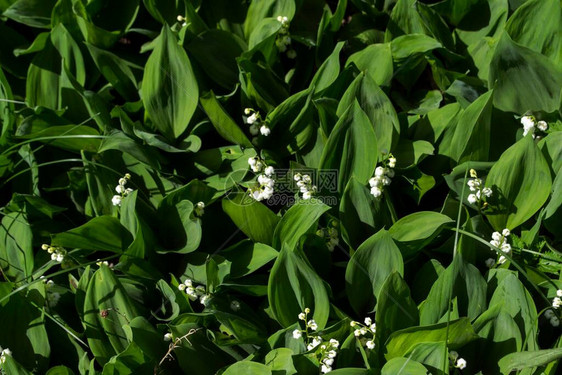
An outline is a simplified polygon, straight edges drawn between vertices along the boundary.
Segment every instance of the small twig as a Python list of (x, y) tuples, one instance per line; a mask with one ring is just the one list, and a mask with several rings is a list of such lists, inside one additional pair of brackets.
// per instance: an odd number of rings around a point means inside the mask
[(169, 344), (169, 348), (167, 352), (156, 367), (154, 373), (155, 375), (157, 374), (157, 370), (163, 363), (166, 359), (171, 360), (169, 361), (173, 360), (173, 357), (172, 352), (178, 347), (182, 340), (184, 340), (184, 339), (192, 346), (191, 342), (189, 341), (188, 337), (194, 334), (198, 331), (202, 329), (201, 327), (196, 329), (193, 328), (188, 331), (188, 333), (181, 337), (177, 338), (172, 342)]

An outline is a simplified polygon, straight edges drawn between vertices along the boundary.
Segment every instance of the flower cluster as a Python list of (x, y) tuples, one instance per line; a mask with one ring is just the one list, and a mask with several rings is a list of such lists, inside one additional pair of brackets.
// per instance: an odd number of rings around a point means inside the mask
[(562, 289), (558, 289), (556, 293), (556, 297), (554, 298), (552, 303), (552, 307), (556, 309), (560, 308), (562, 305)]
[(199, 217), (203, 216), (204, 212), (205, 205), (204, 202), (201, 201), (197, 203), (196, 204), (194, 208), (195, 215)]
[(248, 158), (248, 162), (251, 168), (255, 173), (260, 173), (263, 169), (263, 174), (258, 175), (257, 182), (255, 186), (248, 189), (248, 193), (251, 197), (257, 201), (267, 200), (273, 195), (274, 191), (275, 180), (272, 177), (275, 172), (274, 168), (270, 166), (266, 166), (265, 162), (256, 157)]
[(41, 245), (41, 249), (47, 251), (50, 255), (51, 253), (51, 260), (55, 261), (59, 263), (62, 263), (67, 253), (67, 252), (64, 248), (57, 246), (53, 246), (45, 244)]
[(467, 364), (466, 360), (462, 358), (459, 358), (459, 354), (455, 351), (450, 351), (449, 354), (449, 359), (452, 366), (461, 370), (465, 369)]
[(6, 357), (9, 356), (10, 356), (11, 358), (12, 354), (11, 350), (7, 348), (5, 349), (3, 349), (0, 345), (0, 364), (4, 364), (6, 361)]
[(535, 128), (543, 132), (545, 132), (548, 128), (548, 124), (544, 121), (536, 121), (536, 120), (534, 116), (529, 116), (525, 115), (527, 116), (522, 116), (520, 120), (522, 125), (523, 125), (523, 136), (525, 136), (529, 133), (531, 133), (533, 138), (536, 138), (535, 132)]
[(295, 329), (292, 334), (294, 339), (299, 339), (305, 335), (307, 346), (307, 350), (310, 351), (320, 347), (320, 351), (316, 354), (320, 356), (321, 370), (322, 373), (327, 373), (331, 371), (334, 360), (337, 355), (336, 351), (339, 346), (339, 341), (335, 339), (331, 339), (324, 344), (322, 337), (318, 335), (312, 335), (311, 333), (318, 330), (318, 326), (314, 319), (308, 319), (308, 315), (312, 312), (309, 308), (305, 308), (303, 312), (299, 313), (298, 319), (305, 322), (305, 330)]
[(356, 321), (351, 321), (350, 326), (354, 328), (354, 333), (355, 337), (360, 338), (364, 335), (367, 339), (365, 343), (366, 347), (371, 350), (375, 348), (376, 325), (369, 316), (364, 319), (364, 324)]
[(547, 309), (544, 313), (545, 318), (549, 320), (550, 324), (554, 327), (558, 327), (560, 323), (560, 321), (558, 317), (556, 316), (555, 312), (551, 309)]
[[(473, 169), (470, 170), (470, 175), (472, 178), (467, 183), (471, 192), (474, 192), (468, 195), (468, 203), (481, 205), (484, 196), (488, 198), (492, 196), (492, 188), (484, 188), (483, 185), (482, 180), (477, 176), (477, 172)], [(483, 206), (485, 207), (486, 203), (484, 202)]]
[(287, 52), (287, 58), (294, 59), (297, 55), (295, 49), (288, 49), (291, 44), (291, 38), (289, 32), (289, 21), (288, 17), (284, 16), (278, 16), (277, 21), (281, 23), (281, 27), (278, 33), (277, 38), (275, 42), (278, 49), (281, 53)]
[(295, 180), (304, 200), (308, 200), (311, 199), (313, 194), (317, 192), (317, 187), (312, 184), (312, 180), (310, 176), (306, 174), (302, 176), (299, 172), (294, 175), (294, 180)]
[(246, 122), (250, 127), (249, 129), (251, 134), (255, 137), (259, 133), (264, 136), (269, 136), (272, 130), (268, 126), (266, 122), (261, 120), (260, 113), (251, 108), (245, 108), (244, 113), (247, 117)]
[(331, 372), (335, 357), (337, 356), (337, 350), (339, 346), (339, 341), (335, 339), (330, 339), (327, 343), (320, 346), (320, 353), (321, 372), (326, 373)]
[(198, 298), (200, 301), (200, 303), (206, 306), (208, 302), (211, 297), (211, 295), (206, 292), (206, 289), (203, 285), (199, 285), (195, 287), (193, 286), (193, 282), (191, 279), (187, 278), (184, 282), (178, 285), (178, 289), (185, 292), (188, 296), (191, 301), (196, 301)]
[(371, 188), (370, 193), (376, 198), (380, 198), (382, 195), (384, 186), (390, 185), (391, 181), (395, 174), (393, 168), (395, 168), (396, 162), (396, 158), (390, 153), (387, 158), (383, 160), (383, 166), (376, 167), (374, 176), (369, 180), (369, 184)]
[(128, 172), (124, 177), (119, 179), (118, 184), (115, 188), (115, 189), (118, 194), (113, 196), (112, 199), (112, 204), (115, 206), (121, 206), (122, 200), (122, 199), (133, 191), (132, 189), (124, 187), (132, 176)]
[[(500, 249), (503, 253), (508, 254), (511, 252), (511, 245), (507, 242), (507, 238), (510, 234), (510, 230), (506, 228), (507, 229), (503, 229), (502, 233), (498, 232), (494, 232), (492, 235), (492, 239), (490, 242), (490, 244)], [(503, 264), (506, 260), (505, 256), (501, 255), (498, 261), (498, 264)]]
[(326, 228), (322, 228), (317, 231), (316, 235), (325, 239), (327, 247), (329, 251), (333, 251), (339, 243), (339, 233), (337, 229), (338, 223), (334, 220), (330, 223), (330, 227)]

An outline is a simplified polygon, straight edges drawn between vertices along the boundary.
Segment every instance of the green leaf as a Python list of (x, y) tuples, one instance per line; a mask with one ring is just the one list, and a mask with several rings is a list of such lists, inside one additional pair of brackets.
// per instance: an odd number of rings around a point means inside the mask
[(522, 336), (526, 341), (528, 350), (536, 350), (539, 348), (537, 342), (537, 312), (535, 304), (530, 294), (512, 271), (505, 271), (505, 275), (494, 292), (489, 303), (490, 309), (495, 305), (500, 305), (501, 311), (506, 313), (514, 319), (518, 326)]
[(341, 224), (343, 228), (342, 235), (346, 241), (352, 248), (356, 248), (364, 241), (378, 230), (382, 228), (389, 220), (384, 204), (377, 200), (371, 195), (367, 186), (358, 182), (356, 178), (352, 177), (349, 181), (343, 194), (339, 209)]
[(423, 342), (441, 342), (448, 338), (448, 347), (453, 350), (456, 350), (478, 338), (467, 318), (462, 318), (448, 323), (444, 323), (419, 327), (412, 327), (399, 331), (393, 333), (389, 338), (386, 345), (387, 353), (385, 357), (389, 360), (396, 357), (400, 357), (409, 352), (417, 344)]
[(293, 250), (290, 246), (285, 243), (270, 273), (268, 284), (268, 298), (271, 310), (275, 318), (283, 327), (287, 327), (298, 321), (298, 314), (308, 307), (312, 312), (312, 317), (318, 325), (319, 329), (324, 328), (328, 320), (330, 305), (327, 291), (323, 281), (309, 264), (302, 252)]
[(227, 368), (223, 375), (268, 375), (272, 375), (272, 371), (271, 368), (265, 365), (255, 362), (245, 361), (241, 361), (243, 362), (238, 362), (232, 365)]
[(130, 234), (115, 217), (105, 216), (100, 216), (93, 219), (81, 226), (62, 233), (54, 234), (51, 241), (52, 245), (59, 246), (71, 249), (77, 248), (100, 251), (98, 250), (120, 253), (126, 249), (133, 240)]
[(193, 38), (186, 47), (191, 56), (196, 60), (211, 79), (226, 89), (232, 89), (238, 82), (238, 69), (236, 60), (247, 48), (244, 42), (233, 33), (221, 30), (208, 30)]
[[(346, 110), (353, 105), (356, 100), (369, 119), (377, 139), (376, 144), (379, 151), (385, 150), (391, 151), (397, 142), (400, 131), (400, 124), (395, 110), (391, 101), (381, 89), (376, 84), (369, 75), (359, 74), (345, 92), (340, 101), (337, 109), (337, 113), (341, 120)], [(377, 150), (373, 149), (375, 144), (371, 144), (368, 153), (376, 154)]]
[(380, 291), (376, 307), (376, 324), (377, 330), (376, 335), (377, 345), (383, 346), (390, 334), (396, 331), (413, 326), (419, 325), (419, 315), (417, 307), (410, 295), (410, 290), (407, 284), (398, 272), (392, 272), (386, 279)]
[(461, 115), (457, 124), (455, 130), (451, 143), (451, 148), (454, 154), (453, 158), (460, 163), (464, 161), (488, 161), (490, 142), (493, 91), (489, 91), (471, 103)]
[(280, 218), (276, 215), (266, 206), (260, 202), (256, 201), (243, 192), (231, 193), (227, 198), (222, 200), (222, 205), (223, 209), (241, 231), (254, 241), (266, 244), (271, 244), (273, 239), (275, 229)]
[(457, 298), (459, 312), (473, 320), (480, 315), (485, 309), (486, 305), (486, 283), (477, 268), (471, 264), (464, 261), (458, 254), (448, 268), (440, 274), (439, 278), (433, 284), (427, 298), (420, 307), (420, 321), (422, 325), (433, 324), (440, 322), (450, 308), (449, 301), (449, 295), (453, 298)]
[(203, 108), (215, 129), (222, 137), (230, 142), (246, 147), (252, 147), (252, 144), (243, 131), (223, 108), (212, 91), (200, 96), (200, 101)]
[(444, 226), (454, 222), (448, 216), (432, 211), (419, 211), (402, 218), (393, 224), (389, 231), (390, 236), (402, 245), (407, 254), (416, 252), (430, 242), (436, 236), (440, 233)]
[(489, 79), (490, 85), (494, 85), (494, 106), (503, 111), (523, 114), (529, 111), (540, 111), (551, 112), (558, 109), (560, 102), (560, 88), (562, 84), (562, 70), (545, 56), (513, 42), (505, 32), (496, 46), (490, 67)]
[(97, 361), (103, 365), (113, 356), (125, 350), (129, 344), (124, 331), (122, 327), (130, 322), (138, 314), (125, 289), (109, 267), (102, 265), (94, 274), (88, 285), (85, 300), (83, 322), (88, 343)]
[(513, 41), (550, 58), (553, 62), (559, 66), (562, 61), (562, 8), (558, 0), (532, 0), (526, 2), (516, 10), (510, 18), (505, 27), (506, 32), (509, 34)]
[(343, 113), (335, 127), (332, 131), (323, 152), (320, 163), (320, 169), (335, 169), (339, 170), (338, 179), (338, 190), (343, 191), (349, 180), (354, 175), (359, 182), (366, 184), (368, 180), (373, 174), (378, 158), (377, 139), (368, 117), (355, 100), (351, 106)]
[(351, 305), (358, 314), (364, 314), (372, 310), (375, 306), (387, 277), (394, 272), (396, 272), (403, 276), (404, 268), (402, 257), (398, 248), (387, 231), (383, 229), (366, 240), (357, 250), (352, 256), (347, 266), (345, 274), (347, 295)]
[(178, 139), (186, 130), (197, 105), (199, 93), (196, 79), (192, 71), (189, 59), (184, 49), (177, 44), (177, 39), (171, 31), (168, 26), (164, 26), (155, 47), (146, 64), (142, 84), (142, 98), (146, 109), (156, 128), (170, 140)]
[(249, 240), (245, 240), (222, 251), (221, 255), (231, 262), (230, 277), (235, 278), (245, 276), (256, 271), (274, 259), (276, 259), (278, 255), (277, 251), (271, 247), (261, 243), (255, 243)]
[(271, 351), (267, 354), (264, 361), (266, 365), (270, 367), (273, 372), (280, 375), (292, 375), (298, 373), (294, 366), (292, 356), (294, 354), (292, 350), (287, 348), (279, 348)]
[(44, 28), (50, 28), (50, 18), (53, 7), (57, 1), (55, 0), (18, 0), (3, 12), (3, 16), (10, 18), (17, 22), (19, 22), (31, 27)]
[(314, 92), (317, 93), (325, 89), (329, 86), (335, 81), (338, 76), (340, 72), (340, 58), (339, 56), (344, 44), (343, 42), (339, 42), (335, 47), (331, 54), (322, 64), (317, 71), (312, 79), (310, 86), (314, 86)]
[(358, 69), (370, 76), (375, 83), (380, 86), (389, 86), (391, 80), (393, 76), (393, 64), (390, 43), (383, 44), (373, 44), (351, 55), (346, 62), (346, 66), (352, 63), (356, 65)]
[(138, 100), (137, 82), (132, 70), (130, 63), (116, 55), (108, 51), (96, 47), (90, 44), (86, 43), (86, 45), (97, 67), (102, 74), (124, 99), (128, 101), (134, 101)]
[(1, 260), (0, 264), (6, 275), (18, 281), (30, 276), (34, 268), (33, 233), (26, 217), (22, 212), (13, 212), (2, 217), (0, 231), (0, 256)]
[(550, 349), (542, 350), (511, 353), (500, 359), (499, 364), (502, 374), (507, 375), (514, 371), (517, 371), (528, 368), (532, 368), (546, 365), (551, 362), (559, 360), (562, 356), (562, 348), (557, 348), (555, 349)]
[(548, 198), (552, 182), (548, 165), (541, 152), (529, 134), (528, 136), (520, 140), (504, 152), (491, 169), (486, 180), (486, 186), (492, 188), (493, 192), (490, 202), (493, 206), (493, 211), (486, 216), (496, 231), (505, 228), (513, 229), (526, 221), (541, 208)]
[(195, 216), (193, 203), (186, 199), (182, 200), (176, 203), (169, 197), (162, 201), (158, 210), (157, 215), (159, 219), (159, 229), (158, 234), (164, 247), (161, 252), (172, 252), (182, 254), (193, 252), (199, 247), (202, 236), (201, 219)]
[(322, 214), (329, 210), (329, 206), (319, 202), (312, 202), (312, 204), (305, 201), (302, 201), (292, 206), (283, 216), (277, 225), (274, 232), (272, 246), (276, 249), (280, 249), (284, 243), (289, 249), (293, 249), (297, 245), (300, 238), (314, 227)]
[(409, 34), (398, 37), (391, 42), (392, 57), (396, 60), (403, 60), (415, 54), (421, 54), (442, 47), (441, 43), (426, 35), (420, 34)]
[(398, 375), (396, 374), (405, 375), (426, 375), (428, 370), (424, 366), (418, 362), (414, 360), (408, 358), (398, 357), (399, 358), (394, 358), (387, 362), (383, 367), (381, 371), (381, 375)]

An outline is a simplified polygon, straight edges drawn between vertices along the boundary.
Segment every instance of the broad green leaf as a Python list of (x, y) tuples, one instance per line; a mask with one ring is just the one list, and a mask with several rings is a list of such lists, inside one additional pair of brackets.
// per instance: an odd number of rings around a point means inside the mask
[(436, 212), (428, 211), (419, 211), (402, 218), (393, 224), (389, 231), (392, 238), (403, 246), (407, 254), (414, 253), (427, 244), (436, 236), (440, 233), (444, 226), (453, 222), (448, 216)]
[(467, 317), (461, 319), (445, 323), (416, 327), (412, 327), (399, 331), (393, 333), (389, 338), (386, 345), (387, 353), (385, 357), (389, 360), (396, 357), (400, 357), (407, 353), (417, 344), (423, 342), (441, 342), (448, 338), (448, 347), (453, 350), (460, 348), (466, 344), (478, 339)]
[(5, 274), (16, 281), (20, 281), (31, 275), (34, 267), (33, 232), (24, 212), (13, 212), (3, 216), (1, 221), (0, 234), (0, 264)]
[(562, 69), (553, 63), (549, 58), (523, 46), (514, 43), (505, 32), (501, 37), (497, 45), (491, 62), (488, 83), (494, 87), (494, 106), (503, 111), (523, 114), (529, 111), (540, 111), (551, 112), (559, 108), (560, 102), (560, 88), (562, 84)]
[(311, 315), (318, 325), (319, 329), (324, 328), (327, 322), (330, 310), (330, 305), (327, 291), (323, 281), (309, 264), (302, 252), (293, 250), (291, 246), (285, 243), (269, 275), (268, 288), (268, 298), (271, 310), (275, 318), (283, 327), (287, 327), (298, 321), (298, 314), (308, 307), (312, 311)]
[(340, 53), (344, 45), (344, 42), (339, 42), (335, 47), (333, 51), (318, 69), (314, 76), (310, 85), (314, 87), (314, 92), (317, 93), (325, 89), (329, 86), (335, 81), (338, 76), (340, 72)]
[(442, 47), (440, 43), (434, 39), (424, 34), (409, 34), (398, 37), (390, 43), (391, 47), (392, 55), (395, 60), (402, 60), (416, 54), (426, 53), (427, 52)]
[[(346, 110), (353, 105), (356, 100), (369, 119), (377, 137), (376, 144), (379, 151), (385, 150), (391, 151), (397, 142), (400, 131), (400, 124), (395, 110), (390, 100), (368, 75), (364, 74), (359, 74), (343, 95), (337, 109), (337, 113), (341, 120)], [(370, 144), (369, 153), (375, 153), (374, 144)]]
[(391, 80), (393, 75), (393, 66), (391, 50), (389, 42), (384, 44), (373, 44), (351, 55), (346, 62), (346, 66), (352, 63), (356, 65), (358, 69), (370, 76), (377, 85), (382, 86), (389, 86)]
[(26, 102), (31, 106), (43, 106), (52, 109), (58, 109), (59, 105), (59, 95), (61, 67), (61, 61), (59, 53), (49, 40), (41, 52), (35, 56), (27, 72), (26, 87)]
[(241, 361), (229, 366), (223, 375), (240, 375), (244, 374), (251, 375), (272, 375), (272, 371), (270, 367), (256, 362), (245, 361)]
[(464, 161), (487, 161), (490, 147), (490, 132), (492, 113), (492, 98), (493, 90), (481, 96), (471, 104), (466, 109), (461, 115), (457, 124), (455, 130), (451, 143), (451, 148), (454, 154), (453, 158), (460, 163)]
[(491, 169), (486, 180), (486, 186), (493, 189), (493, 195), (490, 201), (493, 208), (492, 212), (486, 215), (495, 230), (501, 230), (505, 228), (513, 229), (526, 221), (541, 208), (548, 198), (552, 182), (548, 165), (539, 149), (529, 134), (528, 136), (520, 140), (504, 152)]
[(110, 52), (86, 43), (86, 45), (94, 62), (101, 73), (124, 98), (129, 101), (134, 101), (138, 99), (137, 81), (131, 68), (131, 64), (122, 58)]
[(249, 240), (245, 240), (222, 251), (220, 254), (231, 262), (230, 277), (235, 278), (241, 277), (247, 275), (256, 271), (271, 261), (277, 258), (278, 252), (269, 246), (261, 243), (255, 243)]
[(423, 365), (416, 361), (408, 358), (398, 357), (399, 358), (394, 358), (387, 362), (383, 367), (381, 371), (381, 375), (427, 375), (427, 369)]
[(233, 33), (221, 30), (208, 30), (193, 38), (186, 47), (191, 56), (197, 61), (210, 78), (221, 86), (227, 89), (232, 89), (238, 82), (238, 70), (236, 60), (246, 49), (245, 43)]
[(138, 315), (136, 309), (122, 284), (107, 266), (102, 265), (94, 274), (88, 285), (84, 306), (83, 322), (88, 343), (97, 361), (103, 365), (113, 356), (121, 352), (127, 348), (128, 344), (125, 333), (122, 327)]
[(65, 366), (59, 365), (61, 366), (56, 366), (51, 368), (47, 371), (46, 375), (74, 375), (74, 372), (69, 368)]
[(431, 288), (427, 298), (420, 307), (420, 321), (422, 325), (433, 324), (440, 322), (450, 308), (449, 303), (449, 295), (452, 298), (457, 298), (459, 313), (472, 319), (478, 317), (484, 310), (486, 306), (486, 283), (477, 268), (471, 264), (464, 261), (458, 254), (446, 270), (442, 272)]
[(244, 25), (244, 34), (248, 37), (253, 31), (256, 26), (266, 17), (271, 17), (275, 19), (279, 16), (286, 16), (290, 20), (292, 19), (295, 13), (296, 7), (294, 0), (264, 0), (250, 3)]
[(338, 179), (338, 190), (343, 191), (349, 180), (353, 175), (361, 183), (367, 183), (368, 179), (372, 177), (378, 158), (377, 139), (368, 117), (360, 107), (355, 99), (352, 105), (343, 113), (335, 127), (332, 131), (323, 152), (320, 164), (320, 169), (335, 169), (339, 170)]
[(506, 275), (499, 283), (490, 300), (489, 305), (491, 309), (495, 305), (500, 305), (502, 311), (510, 315), (515, 321), (520, 329), (521, 335), (526, 341), (527, 345), (526, 349), (531, 350), (536, 350), (539, 348), (537, 342), (537, 312), (536, 307), (530, 294), (519, 280), (514, 273), (506, 271)]
[(285, 348), (279, 348), (271, 351), (266, 355), (265, 360), (265, 364), (270, 367), (272, 371), (281, 375), (292, 375), (298, 373), (294, 366), (292, 356), (294, 353), (291, 349)]
[(260, 242), (264, 244), (271, 244), (273, 239), (275, 229), (280, 218), (276, 215), (266, 206), (260, 202), (256, 201), (243, 192), (232, 193), (222, 201), (222, 206), (225, 213), (229, 216), (239, 229), (255, 242)]
[(202, 236), (201, 219), (195, 216), (194, 205), (190, 200), (185, 199), (174, 204), (173, 199), (165, 200), (161, 204), (157, 212), (157, 216), (159, 220), (159, 229), (158, 234), (163, 246), (162, 252), (172, 252), (182, 254), (193, 252), (199, 247)]
[(52, 235), (51, 241), (52, 245), (64, 247), (69, 249), (77, 248), (100, 251), (98, 250), (121, 253), (128, 247), (132, 240), (130, 233), (121, 224), (115, 217), (105, 216), (100, 216), (93, 219), (81, 226), (62, 233)]
[(403, 276), (404, 268), (402, 257), (398, 248), (387, 231), (383, 229), (369, 238), (358, 248), (349, 261), (346, 270), (346, 288), (349, 301), (354, 310), (359, 314), (365, 314), (372, 310), (380, 296), (383, 285), (388, 276), (395, 272)]
[(319, 202), (313, 202), (301, 201), (290, 208), (283, 216), (277, 225), (274, 232), (272, 246), (276, 249), (280, 249), (284, 243), (289, 249), (293, 249), (297, 245), (300, 238), (315, 226), (322, 214), (329, 210), (329, 207)]
[(252, 144), (243, 131), (221, 105), (212, 91), (200, 96), (200, 101), (203, 108), (217, 132), (225, 139), (232, 143), (240, 145), (244, 147), (252, 147)]
[(537, 367), (546, 365), (551, 362), (559, 360), (562, 356), (562, 348), (557, 348), (555, 349), (551, 349), (532, 351), (528, 351), (513, 353), (511, 353), (500, 359), (499, 364), (502, 374), (507, 375), (514, 371), (517, 371), (529, 368)]
[(50, 28), (50, 21), (51, 11), (57, 0), (18, 0), (3, 12), (3, 16), (10, 18), (17, 22), (19, 22), (31, 27), (44, 28)]
[[(42, 307), (45, 301), (36, 283), (34, 286), (30, 286), (27, 295), (20, 293), (13, 295), (9, 299), (0, 309), (0, 320), (10, 323), (4, 326), (0, 333), (0, 338), (3, 349), (9, 348), (18, 364), (13, 361), (12, 365), (17, 367), (10, 367), (15, 372), (6, 372), (10, 374), (20, 374), (25, 371), (15, 371), (15, 369), (21, 365), (24, 369), (44, 372), (48, 364), (51, 353), (50, 341), (47, 332), (45, 323), (46, 317), (42, 309)], [(8, 371), (4, 364), (1, 369)]]
[(559, 0), (532, 0), (526, 2), (515, 11), (506, 24), (505, 29), (514, 42), (527, 47), (550, 58), (555, 63), (559, 66), (562, 61), (562, 7)]
[(169, 28), (165, 25), (146, 64), (142, 84), (142, 96), (143, 102), (155, 128), (171, 140), (179, 138), (186, 130), (197, 105), (199, 93), (196, 78), (192, 71), (190, 62), (184, 49), (178, 45), (176, 38)]
[(407, 284), (402, 278), (398, 272), (392, 272), (386, 279), (380, 291), (376, 307), (376, 325), (377, 329), (376, 334), (377, 345), (383, 345), (391, 333), (406, 328), (419, 325), (419, 313), (416, 305), (410, 295), (410, 290)]
[(358, 182), (354, 176), (349, 181), (343, 194), (339, 209), (341, 224), (343, 228), (342, 235), (346, 241), (352, 248), (356, 248), (364, 241), (389, 222), (389, 216), (384, 205), (381, 201), (377, 200), (371, 195), (367, 186)]

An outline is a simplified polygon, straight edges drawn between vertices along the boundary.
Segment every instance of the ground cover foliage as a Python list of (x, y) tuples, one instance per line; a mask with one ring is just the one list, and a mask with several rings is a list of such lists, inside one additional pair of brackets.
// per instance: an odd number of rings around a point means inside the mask
[(399, 374), (558, 374), (562, 349), (560, 318), (562, 302), (562, 8), (560, 0), (142, 0), (0, 0), (0, 272), (0, 370), (7, 374), (147, 374), (302, 375), (332, 372), (336, 375)]

